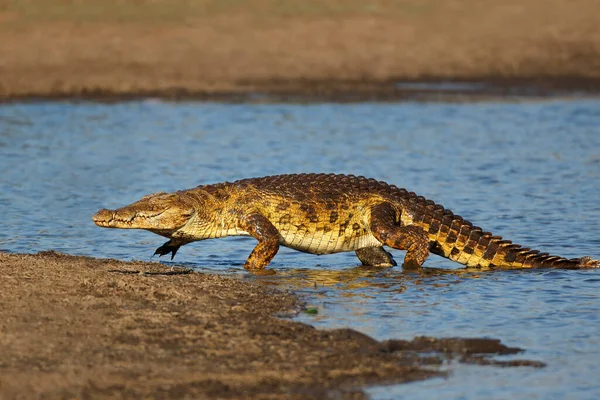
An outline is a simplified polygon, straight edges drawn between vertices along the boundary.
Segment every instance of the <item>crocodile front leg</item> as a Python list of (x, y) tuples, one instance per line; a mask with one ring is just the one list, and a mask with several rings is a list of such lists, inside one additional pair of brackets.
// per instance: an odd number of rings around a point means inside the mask
[(415, 225), (402, 226), (396, 223), (396, 212), (392, 205), (388, 203), (382, 203), (372, 208), (370, 228), (374, 236), (384, 244), (393, 248), (407, 251), (403, 265), (404, 269), (416, 269), (420, 268), (429, 255), (429, 239), (427, 234), (422, 228)]
[(186, 243), (182, 243), (176, 244), (175, 240), (169, 240), (169, 241), (165, 243), (161, 246), (157, 248), (154, 254), (155, 255), (159, 254), (159, 257), (172, 253), (171, 258), (172, 261), (180, 246)]
[(391, 254), (381, 247), (370, 247), (366, 248), (362, 248), (355, 251), (357, 256), (364, 266), (383, 267), (391, 267), (397, 265)]
[(265, 217), (259, 214), (251, 214), (240, 221), (240, 227), (258, 240), (258, 243), (252, 252), (243, 267), (250, 271), (256, 272), (265, 268), (270, 262), (276, 254), (279, 248), (279, 233), (273, 224)]

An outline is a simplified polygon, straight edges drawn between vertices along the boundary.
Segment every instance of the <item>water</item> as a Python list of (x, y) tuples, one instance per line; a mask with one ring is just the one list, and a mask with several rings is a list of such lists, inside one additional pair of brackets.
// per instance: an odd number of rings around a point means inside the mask
[[(165, 239), (147, 232), (99, 229), (89, 219), (97, 209), (123, 206), (148, 193), (189, 188), (201, 184), (269, 174), (318, 171), (361, 174), (409, 188), (442, 204), (486, 229), (522, 244), (567, 257), (600, 256), (600, 100), (562, 101), (555, 102), (450, 104), (437, 103), (284, 105), (139, 102), (112, 104), (54, 102), (0, 105), (0, 208), (2, 215), (0, 250), (31, 253), (49, 249), (80, 255), (146, 260)], [(226, 274), (301, 293), (319, 311), (317, 315), (302, 314), (297, 319), (324, 328), (349, 326), (379, 339), (411, 338), (417, 335), (494, 337), (527, 350), (519, 356), (548, 363), (544, 369), (450, 366), (452, 377), (397, 386), (369, 389), (373, 398), (528, 399), (599, 398), (600, 385), (596, 374), (600, 364), (600, 271), (462, 271), (457, 264), (433, 255), (427, 262), (429, 273), (404, 273), (400, 269), (362, 270), (352, 252), (319, 257), (282, 249), (270, 266), (279, 273), (270, 277), (251, 277), (240, 268), (254, 245), (252, 238), (228, 238), (187, 245), (178, 252), (175, 264)], [(402, 252), (393, 252), (400, 261)]]

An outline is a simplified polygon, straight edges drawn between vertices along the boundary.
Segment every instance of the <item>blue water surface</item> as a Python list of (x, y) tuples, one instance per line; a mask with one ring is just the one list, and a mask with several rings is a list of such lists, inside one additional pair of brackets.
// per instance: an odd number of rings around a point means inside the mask
[[(153, 100), (113, 104), (54, 102), (4, 104), (0, 106), (0, 209), (3, 215), (0, 233), (0, 251), (31, 253), (51, 249), (72, 254), (145, 261), (165, 239), (147, 232), (99, 229), (89, 217), (98, 209), (123, 206), (149, 193), (189, 188), (202, 184), (270, 174), (305, 172), (334, 172), (359, 174), (387, 181), (430, 198), (486, 229), (529, 247), (567, 257), (600, 256), (600, 100), (589, 99), (533, 102), (350, 104), (253, 104), (167, 103)], [(173, 264), (225, 274), (300, 293), (319, 314), (301, 314), (297, 319), (322, 328), (351, 327), (379, 339), (410, 338), (418, 335), (498, 338), (508, 345), (527, 349), (520, 357), (544, 361), (546, 369), (446, 365), (451, 377), (402, 385), (370, 388), (373, 399), (411, 398), (436, 399), (593, 399), (600, 398), (600, 270), (465, 271), (449, 260), (431, 255), (426, 273), (405, 273), (399, 268), (365, 271), (351, 252), (319, 257), (282, 249), (270, 266), (278, 272), (276, 276), (251, 277), (241, 267), (256, 241), (250, 238), (229, 238), (189, 244), (180, 250)], [(403, 253), (394, 250), (395, 257), (401, 261)]]

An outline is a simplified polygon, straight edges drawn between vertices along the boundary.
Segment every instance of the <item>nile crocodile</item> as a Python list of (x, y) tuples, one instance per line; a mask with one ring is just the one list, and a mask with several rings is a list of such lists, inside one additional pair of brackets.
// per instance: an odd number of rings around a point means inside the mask
[(239, 235), (250, 235), (257, 239), (258, 243), (243, 266), (247, 269), (255, 272), (267, 266), (282, 246), (314, 254), (327, 254), (353, 250), (364, 265), (379, 266), (397, 265), (383, 246), (406, 251), (403, 267), (408, 268), (420, 268), (431, 252), (470, 267), (493, 268), (599, 268), (599, 262), (588, 257), (568, 259), (525, 248), (487, 232), (432, 201), (401, 188), (371, 179), (349, 175), (323, 174), (291, 174), (248, 179), (202, 186), (172, 193), (162, 192), (148, 195), (128, 206), (114, 210), (101, 209), (92, 218), (96, 225), (109, 228), (144, 229), (171, 239), (154, 251), (161, 256), (171, 253), (171, 260), (180, 247), (193, 241)]

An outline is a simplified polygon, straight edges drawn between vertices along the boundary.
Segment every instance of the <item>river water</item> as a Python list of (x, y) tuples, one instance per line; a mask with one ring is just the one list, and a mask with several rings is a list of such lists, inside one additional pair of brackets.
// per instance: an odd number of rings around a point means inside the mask
[[(89, 217), (100, 208), (114, 208), (131, 203), (147, 193), (184, 189), (203, 184), (254, 176), (301, 172), (333, 172), (359, 174), (387, 181), (430, 198), (486, 229), (521, 244), (566, 257), (600, 256), (600, 100), (555, 100), (538, 102), (303, 104), (257, 104), (171, 103), (152, 100), (113, 104), (54, 102), (0, 104), (0, 208), (2, 212), (0, 251), (31, 253), (51, 249), (72, 254), (146, 261), (165, 239), (144, 231), (107, 230), (96, 227)], [(417, 335), (499, 338), (506, 344), (527, 349), (520, 357), (543, 361), (547, 368), (508, 368), (449, 365), (450, 378), (368, 389), (373, 398), (474, 399), (600, 399), (600, 270), (573, 271), (551, 270), (478, 272), (462, 270), (458, 264), (432, 255), (425, 273), (404, 273), (401, 269), (363, 270), (352, 253), (317, 256), (282, 249), (270, 266), (278, 272), (275, 276), (255, 277), (245, 273), (241, 267), (255, 242), (250, 238), (227, 238), (184, 246), (172, 264), (229, 275), (300, 293), (318, 314), (302, 314), (296, 319), (322, 328), (351, 327), (377, 338), (411, 338)], [(396, 259), (402, 260), (402, 252), (394, 251)]]

